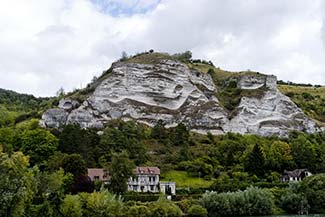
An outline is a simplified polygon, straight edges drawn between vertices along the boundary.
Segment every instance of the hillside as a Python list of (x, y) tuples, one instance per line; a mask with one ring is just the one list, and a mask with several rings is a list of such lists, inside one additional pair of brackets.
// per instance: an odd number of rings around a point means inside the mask
[[(57, 129), (39, 127), (40, 114), (51, 112), (76, 118), (83, 123), (92, 123), (94, 117), (84, 116), (85, 112), (95, 111), (96, 106), (105, 105), (102, 109), (114, 110), (113, 102), (118, 105), (119, 97), (125, 96), (129, 104), (121, 103), (125, 113), (132, 116), (140, 104), (142, 113), (148, 107), (155, 117), (165, 111), (177, 118), (188, 111), (192, 119), (197, 121), (197, 126), (205, 126), (207, 120), (195, 117), (216, 106), (222, 113), (225, 120), (235, 120), (243, 111), (251, 111), (251, 105), (259, 111), (268, 112), (268, 105), (277, 105), (272, 107), (279, 111), (284, 108), (287, 113), (282, 117), (289, 117), (295, 111), (303, 117), (301, 110), (277, 89), (275, 77), (253, 72), (227, 72), (215, 67), (211, 63), (199, 60), (185, 60), (177, 56), (170, 56), (166, 59), (165, 54), (146, 54), (130, 58), (116, 63), (100, 77), (96, 79), (85, 89), (54, 98), (38, 98), (1, 89), (0, 105), (3, 112), (0, 116), (0, 143), (1, 169), (0, 189), (3, 193), (0, 202), (11, 209), (9, 201), (15, 206), (22, 196), (21, 192), (25, 192), (24, 210), (25, 216), (62, 216), (63, 207), (67, 207), (66, 216), (71, 214), (70, 204), (77, 204), (75, 210), (91, 214), (100, 207), (116, 205), (111, 213), (128, 213), (128, 216), (138, 216), (137, 210), (157, 210), (172, 209), (182, 213), (190, 213), (191, 208), (208, 199), (207, 191), (215, 191), (220, 201), (236, 201), (240, 196), (244, 202), (243, 206), (251, 203), (256, 204), (256, 198), (271, 205), (269, 213), (296, 213), (295, 207), (301, 206), (299, 196), (310, 209), (310, 213), (319, 213), (323, 208), (324, 183), (325, 177), (319, 173), (325, 173), (325, 133), (309, 133), (298, 131), (289, 131), (287, 137), (251, 135), (226, 132), (221, 135), (204, 134), (191, 131), (182, 121), (166, 128), (169, 116), (162, 116), (149, 127), (146, 121), (141, 123), (136, 119), (127, 118), (122, 114), (121, 118), (109, 119), (101, 113), (92, 113), (96, 119), (107, 118), (100, 130), (88, 127), (82, 128), (74, 122), (66, 122)], [(158, 166), (161, 172), (160, 181), (176, 182), (176, 196), (172, 196), (172, 201), (166, 202), (161, 194), (126, 192), (126, 182), (134, 166)], [(324, 95), (324, 88), (280, 85), (280, 90), (302, 105), (303, 111), (319, 121), (322, 114), (317, 108)], [(279, 181), (284, 170), (293, 170), (299, 168), (306, 168), (315, 175), (307, 178), (302, 183), (304, 188)], [(116, 181), (106, 185), (99, 181), (91, 182), (87, 175), (87, 168), (105, 168), (112, 174), (117, 174)], [(152, 90), (142, 89), (143, 71), (150, 75), (150, 83), (146, 86)], [(191, 106), (172, 109), (189, 100)], [(132, 85), (122, 85), (126, 77), (131, 79)], [(197, 103), (201, 109), (194, 112), (190, 107)], [(154, 92), (155, 88), (169, 87), (160, 92)], [(184, 94), (174, 96), (174, 88)], [(230, 207), (228, 202), (224, 208), (217, 210), (225, 210)], [(156, 212), (144, 216), (158, 216)], [(1, 206), (0, 213), (6, 213)], [(237, 202), (231, 207), (239, 207)], [(148, 93), (152, 98), (145, 98)], [(161, 82), (163, 76), (166, 82)]]
[(40, 118), (42, 113), (45, 110), (53, 106), (54, 98), (38, 98), (28, 94), (21, 94), (10, 90), (0, 89), (0, 126), (12, 125), (14, 124), (30, 118)]
[(310, 117), (318, 121), (320, 124), (324, 125), (325, 121), (325, 87), (315, 86), (309, 86), (293, 85), (295, 84), (289, 85), (285, 85), (281, 84), (283, 85), (279, 85), (279, 90), (289, 97)]
[(116, 119), (133, 120), (153, 126), (161, 119), (168, 128), (183, 123), (193, 131), (203, 133), (223, 134), (229, 132), (245, 134), (256, 134), (266, 136), (274, 135), (287, 136), (290, 131), (297, 130), (312, 133), (319, 131), (319, 127), (314, 121), (304, 114), (298, 106), (277, 89), (277, 81), (275, 76), (248, 71), (240, 72), (228, 72), (215, 67), (211, 62), (191, 59), (190, 52), (172, 55), (164, 53), (146, 52), (130, 57), (124, 57), (115, 63), (97, 79), (90, 84), (85, 89), (73, 92), (60, 101), (58, 108), (50, 109), (44, 113), (41, 122), (42, 126), (52, 128), (59, 128), (65, 124), (75, 123), (84, 128), (103, 128), (108, 121)]

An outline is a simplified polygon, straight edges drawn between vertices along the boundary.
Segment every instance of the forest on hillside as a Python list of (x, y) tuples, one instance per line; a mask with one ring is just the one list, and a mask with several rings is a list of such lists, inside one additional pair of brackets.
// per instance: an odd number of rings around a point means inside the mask
[[(144, 212), (143, 216), (156, 216), (159, 212), (163, 216), (181, 216), (183, 212), (189, 214), (197, 210), (204, 216), (259, 215), (278, 213), (297, 213), (303, 207), (309, 208), (310, 213), (324, 212), (323, 203), (325, 176), (323, 175), (325, 166), (325, 133), (310, 135), (301, 132), (292, 132), (288, 138), (271, 137), (267, 138), (253, 135), (242, 135), (230, 133), (219, 136), (194, 134), (188, 131), (185, 125), (180, 124), (173, 128), (166, 129), (162, 121), (152, 128), (133, 122), (116, 121), (109, 123), (100, 135), (94, 129), (82, 129), (75, 125), (67, 125), (63, 129), (50, 131), (39, 127), (38, 119), (31, 119), (15, 125), (0, 128), (1, 160), (0, 170), (3, 175), (0, 180), (2, 196), (0, 200), (2, 216), (19, 216), (23, 213), (28, 216), (38, 216), (46, 212), (46, 216), (68, 216), (72, 208), (76, 216), (122, 216), (127, 215), (134, 216), (134, 212)], [(177, 192), (172, 201), (166, 201), (160, 194), (138, 193), (127, 192), (126, 183), (135, 165), (159, 166), (162, 172), (161, 179), (176, 180)], [(278, 181), (283, 170), (291, 170), (297, 168), (307, 168), (315, 175), (307, 178), (302, 182), (289, 185)], [(100, 183), (92, 183), (85, 172), (88, 167), (100, 167), (107, 168), (113, 176), (110, 185), (105, 186)], [(265, 209), (251, 208), (248, 204), (253, 203), (257, 199)], [(225, 210), (228, 205), (232, 211), (217, 212), (215, 205), (218, 201), (219, 210)], [(247, 204), (239, 210), (236, 209), (238, 203)], [(222, 204), (226, 200), (233, 201), (233, 204)], [(97, 209), (106, 210), (99, 215)], [(211, 190), (215, 193), (204, 193)]]
[[(68, 125), (60, 129), (45, 129), (40, 127), (39, 120), (44, 111), (56, 105), (62, 96), (49, 98), (37, 98), (33, 96), (0, 89), (0, 170), (2, 175), (0, 179), (0, 216), (176, 216), (233, 216), (264, 215), (286, 213), (295, 214), (307, 209), (310, 213), (324, 213), (325, 193), (325, 133), (309, 134), (302, 132), (292, 132), (285, 138), (235, 134), (231, 133), (215, 136), (209, 133), (205, 135), (193, 133), (183, 124), (167, 129), (162, 119), (152, 128), (132, 121), (124, 122), (119, 120), (111, 121), (99, 132), (95, 129), (82, 129), (76, 125)], [(126, 182), (135, 166), (158, 166), (161, 170), (161, 181), (176, 181), (176, 194), (170, 202), (161, 194), (127, 192)], [(308, 87), (296, 85), (280, 84), (280, 90), (292, 99), (311, 117), (323, 124), (323, 87)], [(280, 182), (280, 178), (284, 170), (307, 169), (315, 175), (305, 178), (302, 182), (292, 183)], [(87, 168), (103, 167), (113, 174), (109, 186), (99, 182), (91, 182), (87, 175)]]

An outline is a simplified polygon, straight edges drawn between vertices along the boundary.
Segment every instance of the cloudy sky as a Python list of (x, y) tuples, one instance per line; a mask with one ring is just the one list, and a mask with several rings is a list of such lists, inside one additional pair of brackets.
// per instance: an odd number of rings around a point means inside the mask
[(173, 53), (191, 50), (194, 57), (213, 61), (215, 65), (227, 70), (236, 71), (249, 69), (275, 75), (281, 80), (325, 85), (325, 1), (318, 0), (203, 0), (37, 0), (0, 0), (0, 87), (39, 96), (53, 96), (61, 86), (67, 91), (85, 86), (93, 77), (101, 74), (103, 70), (109, 68), (112, 62), (121, 56), (122, 51), (132, 54), (150, 49)]

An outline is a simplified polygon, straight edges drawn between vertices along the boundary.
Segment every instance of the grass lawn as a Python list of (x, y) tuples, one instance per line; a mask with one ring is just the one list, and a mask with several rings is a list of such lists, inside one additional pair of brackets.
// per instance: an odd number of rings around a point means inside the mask
[(187, 172), (185, 171), (180, 171), (172, 170), (168, 172), (161, 175), (161, 181), (171, 181), (176, 182), (176, 187), (180, 187), (185, 188), (185, 187), (198, 188), (205, 188), (210, 186), (213, 182), (213, 180), (206, 180), (202, 178), (193, 177), (189, 176)]

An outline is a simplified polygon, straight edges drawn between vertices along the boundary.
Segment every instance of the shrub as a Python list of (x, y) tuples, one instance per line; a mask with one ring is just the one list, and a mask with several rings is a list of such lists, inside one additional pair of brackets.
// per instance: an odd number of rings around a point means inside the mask
[(66, 195), (66, 196), (63, 201), (63, 202), (60, 207), (60, 210), (64, 217), (81, 217), (82, 215), (82, 208), (80, 198), (78, 195)]
[(231, 216), (254, 215), (265, 215), (272, 214), (273, 202), (272, 195), (271, 193), (255, 187), (250, 187), (243, 191), (223, 193), (217, 193), (213, 192), (204, 194), (201, 200), (201, 204), (207, 209), (209, 216)]
[(127, 213), (127, 215), (131, 217), (135, 216), (140, 217), (146, 217), (150, 216), (150, 214), (149, 209), (145, 206), (142, 205), (138, 206), (135, 205), (135, 206), (130, 207)]
[(208, 213), (207, 210), (203, 207), (199, 205), (193, 205), (193, 207), (192, 205), (188, 211), (188, 216), (191, 217), (206, 217)]
[(160, 198), (157, 202), (152, 203), (150, 208), (152, 217), (178, 217), (182, 216), (182, 212), (178, 206), (173, 203), (169, 201), (164, 198)]

